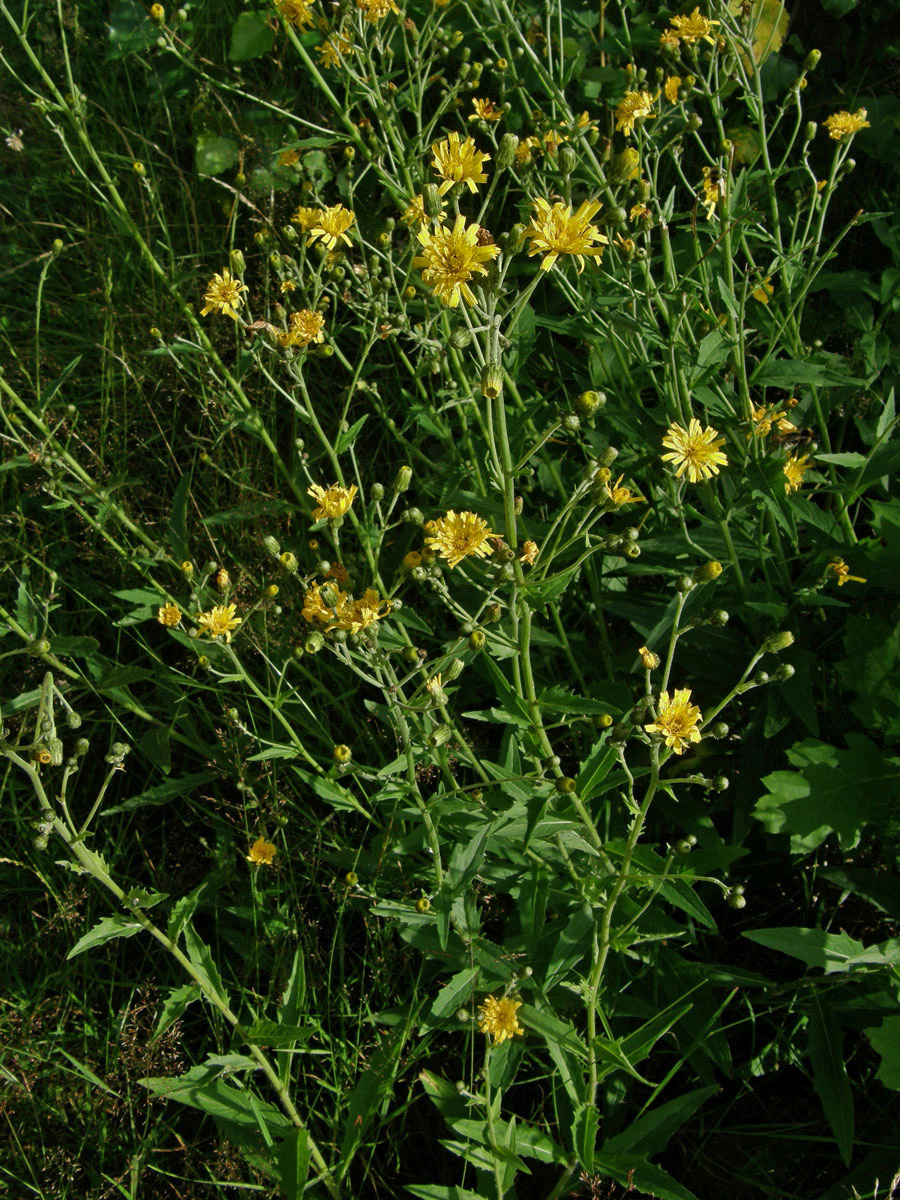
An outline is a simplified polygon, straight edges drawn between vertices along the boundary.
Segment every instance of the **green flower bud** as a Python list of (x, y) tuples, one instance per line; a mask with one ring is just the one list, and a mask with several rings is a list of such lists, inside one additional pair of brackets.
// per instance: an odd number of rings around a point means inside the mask
[(784, 663), (779, 666), (773, 675), (773, 679), (780, 682), (784, 682), (792, 678), (795, 673), (795, 669), (793, 665), (789, 663)]
[(415, 909), (420, 913), (426, 913), (430, 910), (431, 906), (430, 900), (426, 897), (421, 897), (415, 901)]
[(348, 871), (343, 879), (348, 887), (355, 887), (358, 883), (358, 877), (355, 871)]
[(319, 631), (314, 630), (305, 639), (303, 646), (305, 652), (311, 654), (317, 653), (325, 646), (325, 640), (323, 634)]
[(416, 508), (410, 508), (403, 510), (400, 516), (401, 521), (420, 526), (424, 525), (424, 515), (420, 509)]
[(449, 727), (445, 725), (439, 725), (428, 736), (426, 740), (429, 747), (434, 749), (439, 747), (447, 742), (451, 736), (451, 731)]
[(405, 465), (400, 467), (391, 486), (392, 490), (395, 494), (400, 494), (406, 491), (409, 487), (411, 483), (413, 475), (412, 469)]
[(575, 779), (568, 777), (556, 778), (554, 785), (557, 792), (561, 794), (571, 794), (575, 792), (577, 787)]
[(692, 843), (687, 839), (680, 839), (674, 843), (673, 850), (676, 854), (683, 855), (689, 854), (692, 848)]
[(720, 774), (713, 778), (711, 785), (712, 789), (718, 792), (723, 792), (729, 788), (729, 780), (727, 776)]
[(346, 744), (339, 744), (333, 747), (332, 757), (335, 763), (339, 766), (345, 766), (350, 763), (352, 756), (352, 751)]
[(379, 502), (384, 499), (385, 493), (384, 486), (378, 482), (370, 484), (369, 494), (371, 502)]
[(464, 661), (459, 658), (454, 658), (442, 673), (444, 681), (451, 682), (458, 678), (464, 669), (465, 665)]
[(298, 561), (295, 555), (289, 551), (279, 554), (279, 561), (282, 567), (291, 574), (295, 574), (298, 569)]
[(817, 131), (817, 123), (813, 121), (808, 121), (805, 126), (804, 139), (807, 143), (811, 141), (815, 138)]
[(468, 641), (468, 645), (471, 650), (475, 652), (480, 652), (484, 647), (486, 643), (486, 636), (482, 630), (474, 630), (469, 636)]
[(42, 657), (50, 652), (51, 648), (50, 642), (45, 638), (40, 638), (32, 641), (27, 648), (27, 653), (33, 657)]
[(440, 217), (443, 205), (442, 198), (436, 184), (428, 184), (423, 189), (423, 206), (427, 216), (433, 219)]
[(720, 562), (713, 560), (700, 565), (693, 573), (693, 580), (697, 585), (717, 579), (722, 573), (723, 568)]
[(610, 228), (616, 228), (621, 227), (627, 224), (628, 215), (625, 209), (619, 206), (615, 206), (606, 210), (601, 216), (598, 222), (601, 227)]
[(707, 619), (707, 623), (714, 626), (724, 626), (728, 623), (730, 616), (726, 610), (715, 610)]
[(574, 403), (573, 408), (575, 413), (581, 418), (586, 420), (593, 416), (596, 411), (605, 406), (607, 399), (606, 393), (590, 390), (581, 393)]
[(761, 648), (763, 653), (771, 653), (776, 654), (789, 647), (794, 644), (794, 635), (789, 631), (782, 631), (766, 638)]
[(73, 755), (77, 757), (82, 757), (88, 752), (90, 744), (87, 738), (82, 737), (77, 740), (73, 749)]
[(460, 350), (467, 348), (471, 343), (472, 339), (472, 335), (468, 329), (460, 327), (454, 330), (450, 337), (450, 343), (453, 348)]
[(237, 275), (243, 275), (246, 266), (244, 256), (241, 250), (236, 248), (230, 252), (229, 258), (232, 271)]
[(821, 52), (817, 49), (813, 49), (807, 55), (803, 63), (803, 70), (807, 72), (813, 71), (817, 66), (821, 58)]
[(484, 398), (493, 399), (499, 396), (503, 387), (503, 369), (500, 363), (485, 363), (481, 376), (481, 391)]
[(566, 143), (559, 148), (558, 155), (558, 160), (561, 172), (566, 175), (571, 174), (577, 166), (578, 162), (578, 157), (574, 149)]
[(506, 170), (513, 164), (519, 143), (519, 139), (514, 133), (505, 133), (501, 139), (499, 145), (496, 157), (496, 170)]

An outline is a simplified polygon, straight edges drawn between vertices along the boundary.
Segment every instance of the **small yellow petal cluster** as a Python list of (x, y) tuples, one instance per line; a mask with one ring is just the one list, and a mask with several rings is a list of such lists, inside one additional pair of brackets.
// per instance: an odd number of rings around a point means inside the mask
[(608, 481), (604, 485), (608, 503), (618, 508), (630, 504), (643, 501), (644, 497), (638, 493), (634, 492), (628, 487), (621, 484), (625, 475), (620, 475), (612, 486)]
[(670, 28), (660, 37), (661, 44), (666, 46), (677, 47), (681, 40), (690, 46), (700, 40), (704, 40), (715, 47), (717, 38), (713, 35), (713, 27), (721, 23), (717, 20), (712, 20), (702, 16), (698, 7), (696, 7), (690, 15), (676, 15), (670, 19)]
[(484, 264), (501, 253), (497, 244), (479, 244), (480, 228), (476, 222), (467, 227), (464, 216), (459, 214), (452, 228), (440, 224), (433, 231), (422, 225), (417, 232), (417, 238), (423, 248), (423, 253), (412, 260), (413, 267), (421, 269), (423, 281), (429, 286), (443, 303), (455, 309), (459, 304), (460, 296), (470, 305), (474, 305), (475, 297), (468, 284), (475, 274), (485, 275), (488, 271)]
[(771, 281), (771, 277), (767, 276), (758, 287), (751, 292), (751, 297), (764, 305), (768, 306), (770, 298), (774, 293), (774, 286)]
[(325, 39), (318, 47), (319, 61), (321, 66), (328, 68), (339, 66), (343, 58), (353, 52), (353, 43), (341, 33), (336, 33)]
[(555, 156), (560, 145), (569, 140), (567, 135), (557, 130), (550, 129), (544, 134), (543, 147), (545, 153), (552, 157)]
[(356, 7), (364, 12), (365, 20), (374, 25), (390, 13), (400, 16), (400, 11), (394, 0), (356, 0)]
[(699, 742), (702, 738), (697, 726), (702, 717), (699, 707), (690, 704), (691, 689), (677, 689), (671, 699), (667, 691), (663, 691), (660, 695), (657, 720), (643, 727), (648, 733), (657, 733), (665, 738), (665, 744), (680, 755), (689, 744)]
[(627, 91), (615, 111), (616, 121), (615, 131), (622, 131), (627, 135), (632, 134), (636, 120), (656, 116), (651, 109), (660, 92), (653, 95), (646, 91)]
[(181, 619), (181, 611), (176, 604), (169, 602), (158, 609), (157, 618), (160, 624), (170, 628), (178, 625)]
[(317, 221), (310, 231), (310, 239), (311, 243), (321, 238), (329, 250), (334, 250), (339, 240), (350, 246), (351, 243), (346, 231), (354, 224), (355, 214), (339, 203), (336, 205), (319, 211), (317, 215)]
[(522, 549), (522, 553), (519, 557), (519, 561), (531, 567), (536, 560), (539, 552), (538, 544), (532, 540), (526, 540), (523, 544)]
[(524, 166), (533, 162), (533, 152), (542, 149), (542, 143), (536, 136), (528, 135), (520, 140), (515, 152), (515, 161), (520, 166)]
[(241, 619), (235, 616), (236, 605), (232, 603), (224, 606), (215, 606), (207, 612), (198, 613), (197, 619), (201, 634), (206, 634), (213, 638), (224, 636), (226, 642), (231, 642), (231, 634), (241, 623)]
[(353, 635), (367, 628), (388, 614), (391, 608), (390, 600), (380, 598), (376, 589), (367, 589), (359, 599), (354, 599), (346, 593), (329, 584), (323, 587), (316, 583), (305, 593), (302, 611), (303, 618), (311, 624), (319, 625), (327, 632), (342, 630)]
[(292, 222), (300, 226), (301, 231), (305, 233), (309, 232), (318, 224), (322, 210), (315, 208), (303, 206), (299, 206), (291, 218)]
[(277, 851), (275, 845), (260, 837), (251, 845), (249, 854), (246, 856), (249, 863), (271, 866)]
[(213, 311), (218, 311), (237, 320), (237, 310), (243, 303), (242, 293), (248, 290), (242, 282), (231, 277), (229, 270), (225, 267), (221, 274), (216, 273), (209, 283), (204, 297), (205, 305), (200, 314), (204, 316)]
[(302, 30), (314, 24), (314, 18), (311, 8), (311, 0), (276, 0), (276, 7), (280, 15), (290, 24)]
[(466, 557), (475, 556), (483, 557), (493, 553), (489, 539), (496, 536), (484, 519), (472, 512), (450, 510), (444, 516), (426, 523), (425, 528), (426, 534), (425, 545), (447, 560), (452, 569)]
[(678, 93), (682, 83), (681, 77), (674, 75), (666, 78), (664, 86), (664, 93), (667, 101), (673, 104), (678, 102)]
[(300, 157), (299, 152), (294, 148), (290, 148), (281, 152), (278, 157), (278, 164), (283, 167), (288, 167), (298, 164)]
[(311, 343), (320, 343), (324, 341), (324, 315), (316, 311), (307, 309), (302, 309), (291, 314), (289, 320), (289, 327), (287, 331), (278, 334), (278, 341), (284, 347), (296, 346), (304, 347)]
[(725, 182), (717, 170), (704, 165), (702, 169), (703, 177), (702, 189), (703, 197), (703, 202), (707, 207), (706, 220), (712, 220), (719, 202), (725, 195)]
[(849, 581), (853, 581), (862, 583), (867, 582), (865, 578), (852, 575), (849, 572), (849, 566), (842, 558), (828, 564), (828, 571), (836, 581), (840, 588)]
[(356, 485), (352, 485), (348, 488), (335, 484), (326, 490), (315, 483), (306, 490), (318, 503), (318, 507), (314, 510), (313, 517), (317, 520), (325, 518), (333, 519), (344, 516), (351, 507), (358, 490)]
[(509, 998), (499, 998), (488, 996), (479, 1007), (479, 1030), (483, 1033), (491, 1036), (493, 1044), (500, 1044), (516, 1035), (523, 1036), (525, 1031), (518, 1021), (517, 1012), (522, 1005), (522, 1001), (515, 1001)]
[(719, 438), (715, 429), (709, 426), (704, 429), (696, 418), (692, 418), (686, 430), (677, 423), (670, 424), (662, 443), (670, 452), (662, 455), (663, 461), (670, 461), (677, 466), (676, 477), (681, 478), (686, 472), (691, 483), (707, 480), (719, 472), (719, 467), (728, 465), (728, 459), (718, 448), (725, 443), (725, 438)]
[(641, 646), (638, 652), (645, 669), (650, 670), (658, 668), (660, 664), (660, 657), (646, 646)]
[(486, 99), (473, 98), (473, 112), (469, 117), (469, 121), (478, 120), (483, 120), (492, 122), (500, 120), (503, 115), (503, 109), (496, 106), (492, 100)]
[(602, 244), (608, 244), (608, 238), (590, 223), (601, 207), (598, 201), (584, 201), (574, 213), (571, 206), (557, 202), (552, 205), (545, 199), (538, 198), (533, 201), (536, 211), (524, 236), (532, 240), (528, 253), (529, 257), (539, 254), (545, 255), (540, 264), (541, 270), (549, 270), (560, 255), (571, 255), (576, 259), (578, 274), (584, 268), (584, 255), (602, 256)]
[(753, 406), (751, 413), (753, 428), (747, 435), (748, 439), (755, 433), (757, 437), (765, 438), (772, 432), (773, 426), (779, 435), (793, 434), (797, 427), (784, 415), (780, 407), (773, 405), (768, 406)]
[(833, 140), (840, 141), (851, 136), (864, 128), (870, 127), (870, 123), (866, 120), (867, 112), (866, 108), (860, 108), (854, 113), (843, 110), (829, 116), (823, 123), (829, 131), (829, 135)]
[(785, 478), (785, 492), (789, 494), (800, 489), (804, 481), (805, 473), (814, 465), (807, 454), (800, 456), (792, 453), (782, 468)]
[[(431, 219), (426, 212), (424, 205), (424, 197), (421, 193), (415, 195), (402, 215), (401, 220), (410, 226), (427, 224)], [(442, 224), (448, 211), (442, 204), (439, 215), (435, 219), (438, 224)]]
[(477, 150), (471, 136), (460, 142), (459, 133), (453, 130), (447, 138), (432, 145), (431, 150), (434, 156), (432, 166), (444, 180), (439, 189), (440, 194), (444, 194), (457, 183), (465, 183), (473, 194), (477, 192), (477, 184), (486, 182), (487, 176), (482, 171), (483, 163), (490, 160), (490, 155)]

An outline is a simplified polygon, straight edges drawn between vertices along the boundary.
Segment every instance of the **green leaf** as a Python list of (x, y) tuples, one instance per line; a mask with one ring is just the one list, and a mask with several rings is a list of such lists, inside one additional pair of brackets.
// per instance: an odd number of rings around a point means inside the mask
[(873, 1048), (881, 1058), (881, 1063), (875, 1077), (886, 1087), (900, 1092), (900, 1016), (887, 1016), (880, 1026), (865, 1029), (865, 1033)]
[(273, 499), (265, 502), (247, 502), (233, 509), (220, 512), (203, 518), (203, 525), (210, 526), (229, 524), (245, 521), (250, 523), (258, 521), (261, 517), (273, 517), (279, 514), (296, 512), (295, 506), (287, 502)]
[(129, 798), (118, 805), (101, 809), (100, 816), (104, 818), (117, 813), (132, 811), (140, 808), (158, 806), (169, 803), (174, 797), (185, 798), (198, 788), (212, 781), (216, 776), (211, 772), (198, 772), (166, 781)]
[(651, 1195), (657, 1200), (697, 1200), (696, 1195), (684, 1187), (660, 1167), (628, 1154), (618, 1155), (607, 1155), (604, 1150), (595, 1160), (595, 1172), (608, 1175), (624, 1186)]
[(239, 160), (240, 155), (238, 143), (234, 139), (210, 134), (202, 134), (197, 137), (195, 160), (198, 173), (205, 176), (215, 176), (230, 170)]
[(187, 923), (184, 927), (185, 944), (188, 955), (197, 973), (210, 989), (214, 991), (225, 1003), (230, 1003), (216, 965), (212, 957), (209, 947), (198, 937), (191, 924)]
[(854, 1134), (854, 1109), (852, 1093), (843, 1058), (843, 1038), (832, 1008), (824, 1005), (817, 995), (812, 996), (809, 1026), (809, 1055), (813, 1070), (816, 1089), (845, 1166), (849, 1166), (853, 1148)]
[(336, 443), (335, 450), (336, 454), (340, 454), (354, 444), (359, 433), (368, 418), (368, 414), (364, 414), (348, 429), (339, 434)]
[(309, 1027), (299, 1027), (266, 1020), (254, 1022), (247, 1031), (247, 1039), (248, 1043), (280, 1049), (308, 1041), (315, 1031)]
[(618, 760), (618, 753), (615, 747), (607, 745), (601, 742), (597, 742), (588, 757), (582, 765), (576, 780), (576, 790), (584, 801), (590, 800), (596, 794), (597, 790)]
[(250, 1092), (236, 1087), (220, 1077), (221, 1065), (205, 1063), (195, 1067), (182, 1076), (147, 1078), (139, 1080), (140, 1084), (155, 1095), (190, 1106), (246, 1131), (259, 1132), (259, 1117), (264, 1120), (267, 1129), (280, 1135), (291, 1127), (290, 1122), (274, 1105), (251, 1096)]
[(594, 918), (591, 908), (586, 904), (582, 904), (573, 912), (566, 925), (553, 941), (550, 958), (544, 976), (544, 990), (549, 991), (574, 966), (587, 954), (594, 925)]
[(620, 711), (621, 706), (607, 701), (591, 699), (578, 696), (566, 687), (557, 685), (543, 690), (537, 699), (541, 708), (553, 712), (584, 715), (603, 714), (614, 714)]
[(92, 948), (114, 939), (131, 937), (142, 930), (142, 925), (122, 915), (116, 914), (103, 919), (83, 936), (79, 940), (67, 955), (67, 959), (71, 959)]
[(228, 57), (231, 62), (243, 62), (269, 53), (273, 48), (275, 37), (274, 31), (269, 26), (266, 12), (249, 11), (239, 15), (233, 27)]
[(646, 1156), (654, 1155), (663, 1150), (672, 1136), (685, 1126), (696, 1111), (718, 1090), (715, 1085), (694, 1090), (645, 1112), (623, 1131), (605, 1140), (602, 1153), (628, 1153)]
[(147, 757), (153, 765), (159, 768), (163, 773), (168, 774), (171, 768), (171, 749), (170, 742), (171, 730), (166, 727), (156, 727), (145, 731), (138, 743), (139, 748)]
[(277, 1015), (279, 1022), (283, 1022), (287, 1025), (295, 1024), (303, 1012), (303, 1008), (306, 991), (305, 962), (302, 947), (298, 946), (295, 953), (289, 978), (284, 992), (281, 998), (280, 1008)]
[(471, 994), (474, 983), (478, 975), (478, 967), (468, 967), (453, 976), (437, 995), (429, 1011), (429, 1020), (441, 1021), (451, 1016), (462, 1005), (466, 1004)]
[(573, 1147), (577, 1158), (584, 1171), (590, 1174), (594, 1174), (594, 1153), (599, 1123), (599, 1117), (595, 1103), (578, 1106), (573, 1127)]
[(294, 1128), (290, 1131), (285, 1139), (276, 1146), (276, 1159), (278, 1167), (281, 1187), (285, 1200), (301, 1200), (308, 1175), (310, 1157), (309, 1136), (307, 1130)]
[(848, 971), (852, 960), (864, 952), (863, 944), (845, 934), (831, 934), (819, 929), (799, 927), (778, 928), (744, 931), (742, 936), (755, 943), (799, 959), (811, 968), (822, 968), (826, 974)]
[(180, 479), (170, 504), (170, 513), (166, 536), (166, 542), (174, 557), (180, 561), (189, 561), (191, 557), (189, 549), (187, 531), (187, 507), (190, 490), (190, 475), (186, 473)]
[(868, 460), (865, 456), (857, 452), (830, 453), (832, 454), (817, 452), (815, 458), (816, 462), (824, 462), (852, 469), (858, 469), (865, 466)]
[(200, 998), (201, 994), (199, 987), (195, 984), (186, 984), (176, 989), (171, 989), (163, 1003), (162, 1009), (153, 1036), (157, 1038), (172, 1024), (182, 1016), (189, 1004)]

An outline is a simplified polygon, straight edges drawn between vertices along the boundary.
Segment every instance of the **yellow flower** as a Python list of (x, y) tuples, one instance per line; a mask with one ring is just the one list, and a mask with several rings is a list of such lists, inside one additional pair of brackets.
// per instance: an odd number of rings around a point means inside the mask
[(302, 232), (308, 232), (314, 228), (319, 222), (322, 211), (323, 210), (304, 206), (299, 206), (291, 218), (292, 222), (300, 226)]
[(530, 566), (533, 565), (537, 558), (539, 550), (538, 544), (532, 540), (527, 540), (523, 543), (522, 552), (518, 560)]
[(319, 211), (317, 223), (312, 228), (310, 232), (310, 243), (314, 242), (317, 238), (321, 238), (329, 250), (334, 250), (338, 240), (351, 244), (346, 232), (353, 224), (355, 220), (355, 214), (340, 204)]
[(843, 110), (829, 116), (823, 123), (828, 130), (830, 138), (839, 141), (849, 137), (864, 128), (870, 127), (870, 123), (866, 120), (867, 112), (866, 108), (860, 108), (854, 113)]
[(224, 268), (221, 275), (216, 273), (207, 286), (207, 290), (204, 296), (205, 305), (200, 314), (204, 316), (213, 311), (219, 311), (235, 320), (237, 319), (237, 310), (243, 302), (242, 293), (248, 290), (242, 282), (231, 277), (229, 270)]
[(260, 837), (251, 845), (249, 854), (246, 856), (249, 863), (271, 866), (277, 851), (275, 845)]
[(675, 40), (675, 45), (679, 39), (690, 45), (700, 40), (704, 40), (715, 47), (716, 39), (712, 33), (713, 27), (721, 23), (717, 20), (711, 20), (700, 15), (699, 7), (696, 7), (690, 15), (676, 15), (670, 19), (670, 30), (666, 32)]
[(345, 515), (351, 506), (358, 490), (356, 484), (346, 488), (336, 483), (326, 490), (317, 484), (311, 485), (306, 492), (317, 501), (319, 506), (314, 510), (313, 517), (317, 520), (324, 518), (334, 519)]
[(678, 93), (682, 83), (681, 77), (677, 76), (670, 76), (665, 79), (664, 92), (665, 96), (668, 101), (673, 104), (678, 102)]
[(829, 563), (827, 569), (836, 581), (839, 587), (850, 581), (866, 582), (866, 578), (854, 576), (849, 573), (849, 567), (843, 559), (838, 559), (837, 561)]
[(324, 342), (324, 315), (312, 310), (304, 309), (290, 314), (290, 326), (288, 330), (278, 335), (279, 343), (285, 347), (297, 345), (303, 348), (312, 342), (319, 343)]
[(406, 570), (411, 570), (422, 564), (422, 554), (418, 551), (413, 550), (408, 552), (404, 557), (402, 561), (402, 568)]
[(680, 44), (680, 40), (677, 34), (670, 28), (663, 32), (660, 36), (660, 46), (665, 49), (677, 50)]
[(226, 590), (230, 585), (230, 576), (228, 571), (223, 567), (217, 571), (215, 578), (216, 585), (220, 591)]
[(394, 0), (356, 0), (357, 8), (364, 12), (366, 21), (370, 23), (375, 24), (390, 12), (400, 16), (400, 11)]
[(677, 689), (671, 699), (665, 690), (660, 695), (657, 720), (644, 726), (645, 731), (664, 736), (666, 745), (680, 755), (689, 744), (699, 742), (702, 738), (697, 726), (702, 717), (699, 707), (690, 704), (691, 689)]
[(600, 208), (599, 201), (584, 201), (573, 215), (571, 206), (556, 202), (552, 207), (546, 199), (538, 198), (533, 201), (536, 212), (532, 218), (531, 226), (525, 231), (525, 237), (532, 239), (527, 255), (545, 254), (540, 264), (541, 270), (549, 270), (561, 254), (571, 255), (576, 259), (578, 273), (582, 272), (584, 265), (583, 255), (602, 255), (602, 246), (593, 246), (594, 241), (608, 245), (608, 238), (590, 223)]
[(311, 0), (276, 0), (276, 7), (281, 16), (289, 23), (302, 30), (314, 23), (314, 17), (310, 9)]
[(165, 11), (163, 5), (157, 3), (151, 4), (150, 15), (153, 20), (158, 23), (163, 23), (165, 19)]
[(224, 606), (214, 606), (210, 611), (198, 613), (197, 619), (201, 633), (206, 634), (214, 639), (224, 635), (226, 642), (231, 642), (231, 632), (241, 624), (241, 619), (235, 616), (236, 607), (234, 603)]
[(680, 478), (686, 472), (691, 483), (708, 479), (719, 473), (719, 466), (728, 465), (727, 457), (718, 449), (726, 440), (717, 436), (717, 431), (710, 426), (703, 429), (696, 418), (692, 418), (686, 430), (675, 422), (669, 426), (663, 440), (663, 445), (669, 448), (670, 452), (662, 455), (663, 461), (670, 461), (677, 465), (676, 477)]
[(319, 45), (318, 49), (320, 65), (329, 68), (340, 65), (342, 57), (350, 54), (353, 50), (352, 42), (342, 34), (338, 33), (328, 38)]
[(342, 630), (355, 635), (390, 613), (391, 604), (390, 600), (382, 600), (375, 589), (367, 589), (360, 599), (355, 600), (332, 585), (326, 585), (323, 591), (319, 584), (315, 584), (305, 593), (301, 616), (312, 625), (317, 623), (326, 627), (326, 632)]
[(718, 203), (725, 195), (725, 181), (717, 171), (705, 165), (702, 169), (703, 177), (702, 189), (703, 193), (703, 202), (707, 207), (706, 220), (712, 220)]
[(647, 205), (643, 203), (637, 203), (630, 208), (629, 218), (632, 222), (641, 221), (646, 221), (651, 219), (652, 215), (651, 211)]
[(551, 156), (555, 156), (559, 146), (563, 143), (568, 141), (567, 135), (555, 130), (550, 129), (544, 135), (544, 149), (547, 154)]
[(649, 650), (647, 646), (641, 646), (638, 652), (645, 669), (652, 670), (659, 667), (661, 661), (659, 656), (655, 653)]
[(488, 996), (479, 1007), (479, 1028), (482, 1033), (491, 1035), (493, 1044), (500, 1044), (516, 1035), (524, 1035), (525, 1029), (518, 1024), (517, 1010), (522, 1006), (522, 1001), (515, 1001), (509, 998), (499, 998)]
[(157, 618), (158, 622), (167, 627), (174, 627), (181, 621), (181, 611), (176, 604), (169, 602), (158, 609)]
[(469, 511), (458, 512), (451, 510), (445, 516), (428, 522), (425, 527), (426, 533), (425, 546), (432, 548), (448, 561), (452, 569), (464, 558), (470, 556), (488, 556), (493, 551), (488, 539), (496, 536), (484, 519)]
[(611, 487), (609, 482), (604, 483), (604, 488), (609, 503), (617, 507), (622, 507), (628, 504), (644, 501), (644, 497), (621, 484), (625, 475), (621, 475)]
[(300, 156), (296, 149), (291, 148), (281, 152), (278, 157), (278, 165), (285, 167), (289, 167), (299, 162)]
[(497, 108), (493, 101), (489, 99), (483, 99), (473, 98), (473, 112), (469, 117), (469, 121), (477, 120), (494, 121), (498, 121), (503, 117), (503, 112), (502, 108)]
[(628, 91), (616, 109), (616, 131), (622, 130), (627, 135), (631, 135), (636, 120), (655, 116), (652, 107), (659, 94), (653, 95), (645, 91)]
[(596, 120), (590, 118), (587, 110), (584, 110), (577, 119), (575, 125), (575, 129), (581, 132), (598, 131), (598, 126)]
[(452, 131), (447, 138), (432, 145), (431, 150), (434, 155), (432, 166), (446, 181), (440, 185), (439, 192), (443, 195), (457, 183), (465, 183), (473, 194), (477, 192), (477, 184), (486, 182), (487, 176), (481, 172), (483, 163), (490, 160), (490, 155), (477, 151), (473, 139), (469, 136), (461, 143), (457, 131)]
[(758, 287), (753, 290), (751, 294), (752, 298), (767, 306), (769, 303), (769, 298), (774, 292), (774, 286), (771, 282), (771, 277), (767, 276)]
[(343, 610), (338, 628), (346, 629), (351, 635), (362, 631), (389, 614), (392, 602), (388, 599), (381, 599), (377, 591), (371, 588), (366, 590), (361, 598), (351, 601)]
[(779, 434), (791, 433), (796, 429), (795, 425), (786, 418), (776, 405), (764, 406), (753, 406), (751, 416), (754, 427), (747, 435), (748, 439), (755, 433), (759, 437), (765, 438), (771, 433), (774, 424)]
[(533, 151), (537, 150), (541, 148), (541, 143), (539, 139), (532, 134), (520, 140), (515, 152), (516, 163), (521, 166), (527, 165), (533, 161)]
[(280, 290), (281, 294), (289, 294), (296, 290), (296, 283), (291, 280), (283, 280), (280, 285)]
[(783, 471), (785, 478), (785, 492), (789, 494), (800, 489), (804, 481), (805, 473), (814, 465), (806, 454), (799, 456), (795, 454), (791, 454), (783, 467)]
[[(427, 224), (430, 219), (424, 208), (424, 198), (422, 194), (416, 194), (401, 217), (402, 221), (410, 226), (418, 224)], [(442, 204), (439, 216), (435, 218), (438, 224), (443, 223), (447, 210)]]
[(493, 244), (480, 245), (478, 241), (479, 227), (476, 222), (466, 227), (464, 216), (459, 214), (452, 228), (440, 225), (431, 231), (423, 225), (416, 233), (425, 253), (412, 259), (413, 267), (421, 269), (423, 281), (430, 286), (441, 301), (450, 307), (458, 307), (460, 294), (470, 306), (475, 303), (475, 297), (468, 284), (475, 274), (487, 274), (487, 268), (483, 265), (499, 254), (499, 247)]

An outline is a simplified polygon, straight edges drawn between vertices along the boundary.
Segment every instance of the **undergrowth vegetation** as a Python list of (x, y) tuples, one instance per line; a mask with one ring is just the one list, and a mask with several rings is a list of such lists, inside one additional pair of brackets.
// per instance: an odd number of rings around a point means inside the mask
[(0, 1008), (0, 1180), (14, 1198), (419, 1197), (423, 1200), (889, 1198), (900, 1182), (892, 1104), (900, 1087), (898, 801), (900, 770), (900, 506), (894, 493), (900, 290), (894, 4), (823, 0), (795, 18), (776, 0), (714, 1), (686, 12), (635, 0), (291, 0), (89, 5), (0, 0), (5, 245), (0, 410), (3, 563), (0, 615), (4, 977)]

